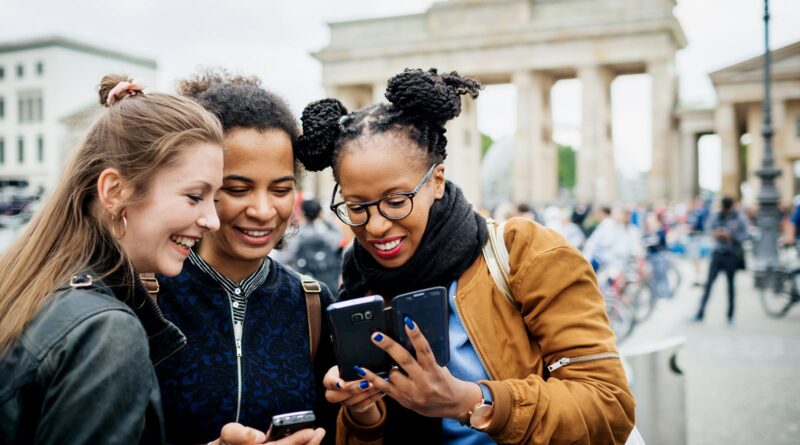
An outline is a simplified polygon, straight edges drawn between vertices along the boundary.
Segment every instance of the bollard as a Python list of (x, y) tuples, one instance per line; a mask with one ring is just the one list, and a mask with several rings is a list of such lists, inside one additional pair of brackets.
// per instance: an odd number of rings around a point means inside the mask
[(677, 355), (685, 341), (685, 337), (674, 337), (653, 344), (621, 351), (630, 387), (635, 397), (637, 403), (635, 424), (647, 445), (662, 445), (685, 444), (687, 440), (686, 413), (686, 389), (685, 376), (677, 363)]

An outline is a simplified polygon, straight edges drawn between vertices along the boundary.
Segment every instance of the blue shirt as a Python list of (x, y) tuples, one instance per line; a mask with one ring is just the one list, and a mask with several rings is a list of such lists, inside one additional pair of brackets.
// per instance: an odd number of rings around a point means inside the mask
[[(461, 380), (474, 382), (490, 379), (467, 335), (455, 306), (455, 298), (458, 284), (454, 280), (450, 286), (448, 302), (450, 311), (449, 318), (450, 361), (447, 366), (452, 375)], [(456, 419), (443, 419), (442, 431), (443, 437), (443, 443), (463, 445), (494, 444), (495, 442), (486, 434), (463, 425)]]

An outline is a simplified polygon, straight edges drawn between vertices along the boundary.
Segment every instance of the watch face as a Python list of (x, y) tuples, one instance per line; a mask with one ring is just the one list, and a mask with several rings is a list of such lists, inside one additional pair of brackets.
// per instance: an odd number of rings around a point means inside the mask
[(481, 404), (473, 410), (472, 414), (470, 418), (470, 425), (474, 428), (479, 430), (483, 430), (487, 428), (490, 424), (493, 413), (493, 406), (486, 404)]

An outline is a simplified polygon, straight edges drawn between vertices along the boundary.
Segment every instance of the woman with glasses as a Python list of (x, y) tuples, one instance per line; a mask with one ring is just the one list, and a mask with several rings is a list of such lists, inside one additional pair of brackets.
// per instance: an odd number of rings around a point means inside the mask
[(460, 114), (462, 94), (477, 97), (480, 83), (453, 73), (440, 74), (435, 71), (407, 70), (389, 80), (386, 92), (388, 102), (350, 113), (334, 98), (311, 103), (303, 112), (298, 157), (312, 171), (331, 166), (337, 185), (330, 208), (351, 228), (357, 241), (345, 255), (340, 300), (378, 294), (387, 301), (401, 293), (436, 286), (449, 288), (450, 363), (438, 367), (429, 345), (412, 319), (407, 318), (405, 328), (416, 350), (416, 358), (380, 331), (372, 334), (373, 345), (386, 351), (398, 365), (385, 380), (366, 369), (355, 367), (363, 380), (342, 382), (337, 366), (330, 369), (324, 378), (328, 401), (341, 404), (337, 434), (337, 443), (583, 443), (624, 443), (632, 428), (635, 403), (629, 391), (591, 266), (559, 235), (531, 221), (515, 217), (507, 223), (503, 237), (510, 256), (509, 288), (520, 309), (513, 307), (496, 285), (481, 253), (490, 233), (486, 221), (475, 212), (457, 185), (445, 179), (445, 123)]

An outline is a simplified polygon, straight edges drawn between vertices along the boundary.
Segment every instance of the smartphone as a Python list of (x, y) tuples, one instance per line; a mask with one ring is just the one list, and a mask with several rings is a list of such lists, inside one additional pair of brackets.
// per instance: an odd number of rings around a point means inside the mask
[(404, 317), (409, 316), (419, 328), (429, 343), (438, 365), (443, 366), (448, 364), (450, 358), (449, 341), (449, 308), (447, 300), (447, 291), (445, 287), (439, 286), (398, 295), (391, 300), (391, 306), (393, 310), (393, 323), (394, 338), (399, 342), (411, 353), (415, 355), (415, 350), (406, 333), (404, 326)]
[(387, 326), (384, 311), (384, 300), (380, 295), (375, 295), (329, 304), (327, 311), (335, 353), (340, 375), (343, 380), (348, 381), (362, 379), (353, 369), (356, 365), (383, 376), (387, 374), (391, 365), (391, 361), (388, 355), (372, 343), (371, 336), (375, 331), (387, 332)]
[(300, 411), (276, 415), (272, 417), (272, 424), (269, 439), (270, 441), (284, 438), (300, 430), (308, 428), (314, 428), (316, 419), (313, 411)]

